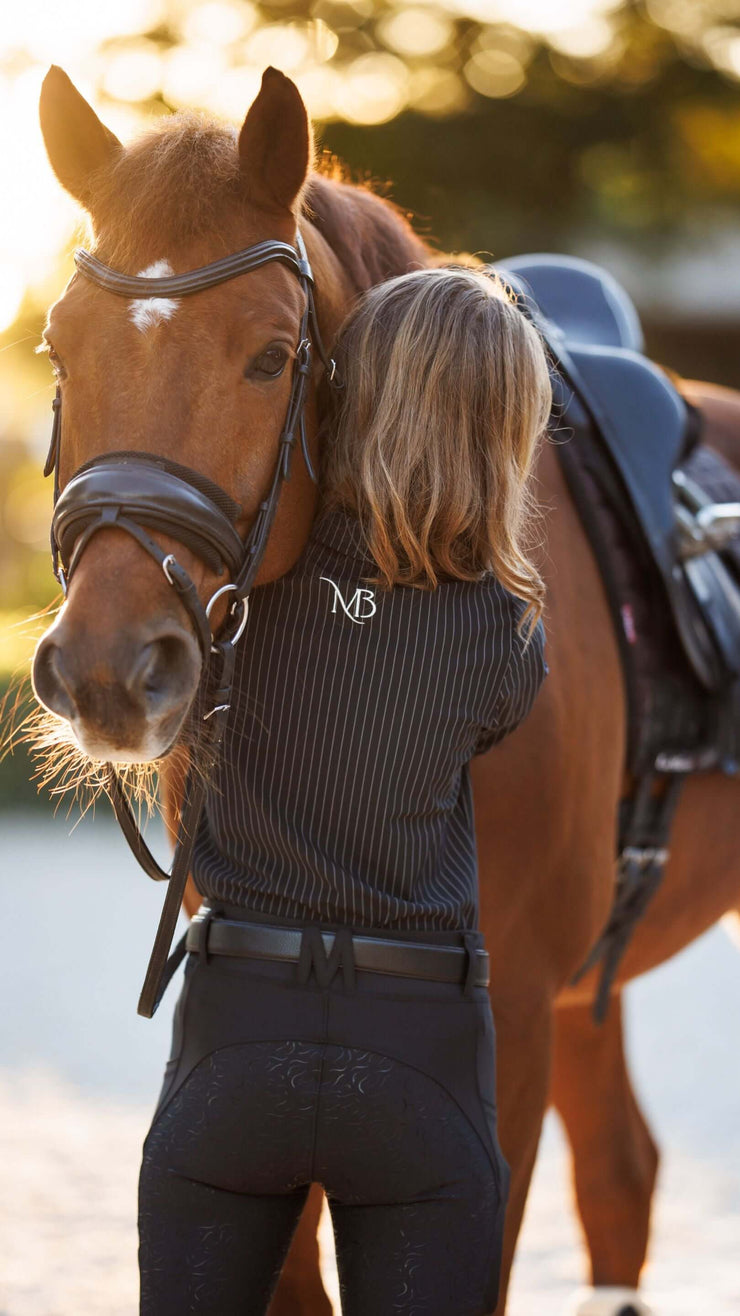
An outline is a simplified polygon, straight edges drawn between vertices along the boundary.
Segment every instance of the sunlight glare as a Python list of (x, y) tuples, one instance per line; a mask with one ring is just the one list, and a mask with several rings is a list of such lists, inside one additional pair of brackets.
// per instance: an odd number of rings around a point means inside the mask
[(702, 43), (704, 49), (714, 64), (725, 72), (736, 78), (740, 77), (740, 33), (737, 28), (723, 26), (710, 29), (704, 36)]
[[(646, 6), (649, 18), (658, 25), (691, 38), (700, 32), (706, 17), (706, 8), (695, 0), (646, 0)], [(721, 17), (729, 17), (726, 11)]]
[(13, 324), (22, 304), (26, 282), (22, 272), (14, 262), (2, 261), (0, 265), (0, 332)]
[(593, 58), (603, 53), (612, 43), (614, 36), (614, 28), (607, 18), (600, 16), (594, 17), (576, 26), (550, 34), (551, 43), (556, 50), (563, 54), (576, 58)]
[(102, 85), (106, 93), (114, 99), (133, 102), (146, 100), (155, 95), (161, 86), (162, 64), (161, 54), (155, 42), (142, 41), (118, 52), (114, 52), (107, 60), (102, 81)]
[[(22, 3), (4, 5), (0, 27), (0, 56), (9, 72), (0, 76), (0, 118), (3, 124), (3, 155), (7, 176), (15, 181), (5, 189), (0, 216), (0, 250), (5, 254), (0, 269), (0, 330), (13, 323), (26, 288), (46, 299), (60, 256), (79, 220), (79, 208), (55, 181), (44, 150), (38, 119), (38, 101), (41, 81), (50, 63), (60, 64), (72, 77), (82, 94), (95, 101), (95, 84), (102, 74), (97, 49), (111, 39), (131, 37), (136, 44), (111, 56), (107, 90), (115, 95), (124, 94), (121, 60), (127, 63), (128, 98), (137, 99), (152, 92), (144, 87), (145, 69), (140, 55), (147, 50), (146, 83), (151, 90), (153, 80), (150, 44), (136, 39), (166, 17), (166, 0), (120, 0), (113, 6), (97, 0), (76, 0), (70, 5), (53, 4), (46, 0), (26, 0)], [(104, 116), (115, 132), (131, 116), (121, 104)], [(24, 70), (13, 77), (10, 71), (13, 63)], [(138, 80), (132, 96), (132, 76)]]
[(398, 9), (380, 20), (377, 30), (383, 42), (402, 55), (410, 57), (421, 57), (434, 55), (450, 44), (454, 35), (454, 26), (450, 18), (441, 12), (412, 6)]
[(335, 69), (331, 67), (319, 66), (302, 71), (297, 79), (297, 83), (310, 115), (313, 119), (325, 122), (336, 117), (336, 101), (340, 93), (339, 89), (340, 79)]
[(165, 99), (176, 107), (200, 108), (209, 103), (213, 89), (217, 86), (227, 70), (227, 59), (223, 50), (215, 46), (199, 48), (186, 44), (174, 48), (165, 55), (163, 62), (162, 89)]
[(186, 41), (198, 46), (209, 44), (226, 47), (243, 39), (251, 33), (258, 20), (257, 9), (247, 0), (240, 0), (238, 7), (233, 4), (223, 3), (217, 0), (212, 1), (190, 9), (182, 19), (181, 30)]
[(534, 50), (534, 43), (531, 35), (511, 26), (498, 25), (482, 28), (471, 47), (471, 53), (475, 53), (480, 50), (489, 49), (505, 50), (514, 55), (525, 65), (529, 62)]
[(77, 218), (77, 208), (72, 200), (54, 184), (38, 126), (38, 97), (42, 74), (41, 69), (33, 68), (15, 79), (0, 78), (0, 116), (6, 124), (13, 125), (4, 140), (4, 163), (9, 176), (23, 183), (6, 190), (0, 213), (0, 251), (12, 254), (12, 262), (6, 259), (0, 268), (0, 320), (3, 329), (13, 321), (25, 287), (35, 287), (44, 281)]
[(247, 111), (260, 89), (263, 70), (262, 66), (240, 66), (227, 70), (210, 89), (207, 102), (210, 109), (218, 115), (232, 123), (239, 124), (243, 121)]
[(557, 0), (557, 4), (550, 0), (451, 0), (451, 5), (468, 16), (487, 23), (505, 22), (529, 31), (545, 35), (571, 30), (591, 20), (596, 16), (604, 15), (621, 6), (623, 0)]
[(309, 52), (309, 42), (305, 32), (298, 24), (270, 24), (257, 30), (248, 42), (246, 50), (248, 59), (254, 64), (273, 65), (288, 73), (300, 67), (305, 62)]
[(469, 94), (463, 82), (455, 72), (430, 65), (414, 69), (411, 74), (409, 100), (414, 109), (431, 116), (443, 116), (463, 110), (468, 102)]
[(118, 0), (114, 6), (97, 0), (75, 0), (73, 5), (51, 4), (46, 0), (25, 0), (22, 4), (4, 4), (0, 29), (0, 57), (20, 50), (39, 62), (70, 63), (76, 67), (85, 55), (93, 52), (104, 41), (119, 36), (136, 35), (153, 27), (165, 17), (165, 0)]
[(519, 59), (514, 55), (504, 50), (489, 49), (477, 52), (467, 63), (464, 70), (466, 79), (475, 90), (488, 97), (503, 98), (513, 96), (523, 87), (526, 80), (525, 71)]
[(390, 54), (373, 53), (358, 57), (352, 62), (339, 86), (336, 108), (340, 116), (351, 122), (363, 124), (373, 124), (387, 122), (398, 114), (407, 103), (409, 92), (409, 74), (403, 62)]

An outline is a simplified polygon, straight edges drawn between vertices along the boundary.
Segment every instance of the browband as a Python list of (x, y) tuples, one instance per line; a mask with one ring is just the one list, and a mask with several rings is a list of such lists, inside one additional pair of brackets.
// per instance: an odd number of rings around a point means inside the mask
[(303, 251), (299, 253), (290, 244), (268, 240), (188, 272), (157, 277), (127, 275), (104, 264), (85, 249), (77, 248), (74, 253), (74, 262), (77, 270), (96, 285), (111, 293), (136, 299), (190, 295), (218, 285), (242, 274), (246, 274), (274, 261), (286, 264), (301, 278), (313, 282), (311, 269)]

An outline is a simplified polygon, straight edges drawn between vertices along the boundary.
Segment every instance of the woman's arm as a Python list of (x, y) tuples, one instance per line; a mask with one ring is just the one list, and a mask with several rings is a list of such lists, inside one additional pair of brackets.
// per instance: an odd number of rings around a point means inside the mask
[(544, 629), (540, 621), (529, 638), (517, 631), (517, 624), (525, 606), (517, 600), (511, 610), (511, 626), (509, 634), (509, 657), (503, 678), (499, 685), (494, 702), (490, 722), (486, 722), (484, 729), (476, 747), (476, 754), (483, 753), (497, 744), (518, 727), (528, 715), (548, 671), (544, 653), (545, 643)]

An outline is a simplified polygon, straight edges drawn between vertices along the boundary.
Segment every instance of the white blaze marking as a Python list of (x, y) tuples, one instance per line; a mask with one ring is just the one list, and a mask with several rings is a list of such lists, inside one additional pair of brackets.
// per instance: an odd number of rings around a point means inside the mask
[[(129, 316), (134, 325), (143, 333), (150, 327), (171, 319), (180, 304), (178, 299), (161, 298), (157, 297), (146, 299), (138, 299), (129, 303)], [(167, 260), (159, 260), (140, 272), (138, 277), (149, 278), (156, 278), (171, 275), (175, 272)]]

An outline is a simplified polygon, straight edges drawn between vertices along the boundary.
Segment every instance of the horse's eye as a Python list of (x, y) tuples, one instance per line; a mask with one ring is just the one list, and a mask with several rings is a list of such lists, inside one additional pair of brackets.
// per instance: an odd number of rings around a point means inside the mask
[(266, 378), (273, 379), (279, 377), (283, 372), (289, 355), (286, 348), (277, 344), (273, 344), (263, 351), (252, 363), (246, 372), (248, 376), (256, 378)]

